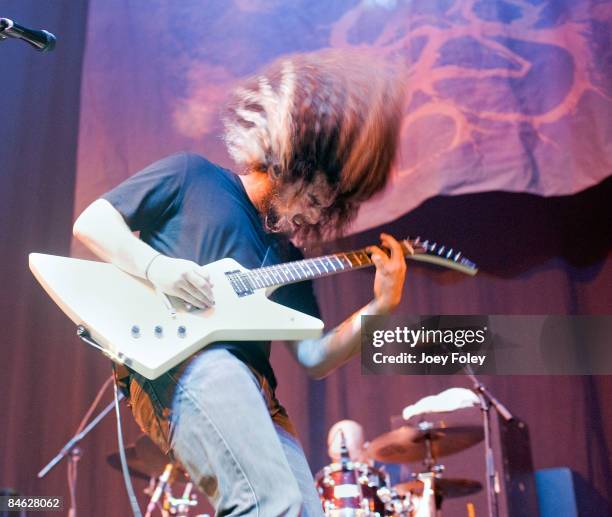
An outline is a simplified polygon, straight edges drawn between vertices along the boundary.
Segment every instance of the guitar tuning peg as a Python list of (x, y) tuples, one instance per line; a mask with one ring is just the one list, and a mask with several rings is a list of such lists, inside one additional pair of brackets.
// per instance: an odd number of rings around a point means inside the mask
[(422, 245), (425, 250), (428, 251), (429, 243), (429, 242), (430, 241), (427, 240), (423, 241)]
[(440, 257), (443, 254), (445, 247), (443, 244), (439, 249), (437, 253)]
[(451, 248), (446, 254), (446, 258), (450, 258), (451, 257), (453, 253), (453, 249)]
[(430, 247), (430, 251), (433, 252), (434, 252), (437, 245), (437, 243), (432, 243)]
[(468, 259), (464, 258), (462, 258), (460, 262), (461, 264), (471, 268), (475, 268), (476, 266), (476, 264)]
[(459, 252), (461, 251), (457, 252), (453, 259), (455, 262), (458, 261), (461, 256), (461, 252)]

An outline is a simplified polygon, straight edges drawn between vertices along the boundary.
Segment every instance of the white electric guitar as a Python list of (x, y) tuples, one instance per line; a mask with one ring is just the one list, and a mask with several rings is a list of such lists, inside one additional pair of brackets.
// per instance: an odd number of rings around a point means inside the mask
[[(84, 328), (90, 337), (112, 361), (124, 364), (150, 379), (154, 379), (208, 344), (217, 341), (298, 340), (321, 336), (323, 325), (321, 320), (271, 301), (267, 297), (274, 289), (287, 284), (326, 276), (372, 265), (370, 254), (364, 249), (248, 270), (229, 257), (203, 266), (212, 281), (215, 306), (204, 310), (189, 308), (179, 300), (160, 293), (148, 282), (132, 276), (107, 263), (34, 253), (29, 255), (29, 266), (36, 278), (64, 313), (77, 325)], [(456, 251), (418, 239), (400, 241), (407, 259), (432, 263), (473, 275), (477, 272), (476, 266)], [(414, 248), (414, 255), (407, 253), (407, 242)]]

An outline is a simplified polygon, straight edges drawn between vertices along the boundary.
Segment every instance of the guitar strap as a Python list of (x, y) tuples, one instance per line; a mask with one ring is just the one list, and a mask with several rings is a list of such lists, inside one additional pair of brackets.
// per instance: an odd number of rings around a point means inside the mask
[(125, 397), (129, 402), (130, 394), (129, 388), (130, 384), (130, 377), (131, 373), (130, 369), (126, 366), (118, 363), (112, 362), (112, 366), (114, 381)]

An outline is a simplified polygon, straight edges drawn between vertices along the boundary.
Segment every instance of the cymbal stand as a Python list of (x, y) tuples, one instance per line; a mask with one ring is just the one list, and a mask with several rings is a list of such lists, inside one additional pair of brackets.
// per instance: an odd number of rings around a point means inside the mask
[(423, 483), (423, 489), (420, 502), (414, 517), (429, 517), (438, 516), (439, 514), (442, 499), (438, 494), (435, 485), (436, 473), (432, 471), (417, 474), (417, 479)]
[(423, 433), (425, 446), (425, 459), (422, 461), (427, 471), (439, 474), (443, 472), (445, 467), (441, 464), (437, 464), (435, 456), (433, 452), (432, 439), (431, 433), (429, 432), (434, 426), (430, 421), (422, 421), (417, 424), (418, 429)]
[(442, 495), (437, 491), (435, 483), (437, 478), (444, 470), (444, 465), (436, 464), (436, 459), (433, 450), (431, 433), (429, 433), (433, 426), (432, 422), (424, 421), (420, 421), (417, 426), (424, 433), (425, 453), (425, 458), (423, 462), (427, 472), (418, 473), (417, 477), (423, 484), (423, 490), (421, 502), (415, 517), (426, 517), (438, 515), (440, 511), (442, 502)]

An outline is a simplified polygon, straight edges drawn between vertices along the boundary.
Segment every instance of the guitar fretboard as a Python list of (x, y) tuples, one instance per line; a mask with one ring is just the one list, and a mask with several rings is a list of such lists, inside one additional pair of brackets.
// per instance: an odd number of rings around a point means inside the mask
[(372, 261), (368, 253), (363, 249), (349, 252), (328, 255), (270, 266), (263, 267), (240, 273), (236, 275), (236, 279), (245, 283), (245, 287), (255, 289), (283, 285), (310, 279), (318, 278), (353, 269), (364, 267), (371, 265)]
[[(254, 290), (263, 288), (274, 287), (327, 276), (372, 265), (371, 255), (365, 249), (333, 254), (244, 271), (240, 270), (225, 272), (237, 295), (242, 296), (251, 294)], [(415, 240), (405, 239), (399, 242), (405, 257), (416, 261), (427, 262), (457, 270), (472, 276), (476, 274), (478, 270), (475, 264), (463, 256), (460, 252), (417, 237)]]

